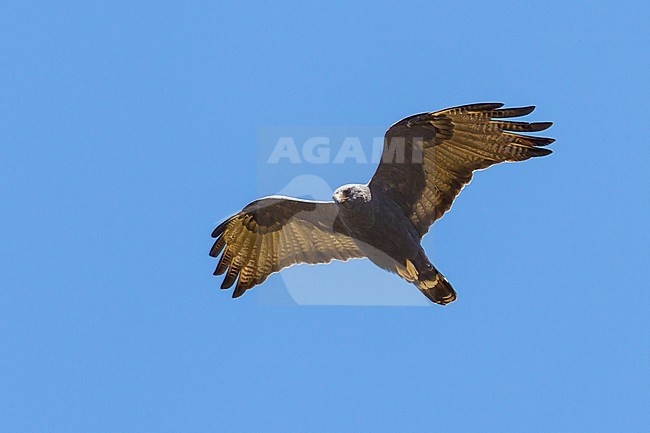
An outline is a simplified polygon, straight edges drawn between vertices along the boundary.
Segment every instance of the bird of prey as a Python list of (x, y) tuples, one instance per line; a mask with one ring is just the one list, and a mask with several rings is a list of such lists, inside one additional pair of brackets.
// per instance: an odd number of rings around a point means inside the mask
[(379, 267), (395, 274), (414, 285), (432, 302), (443, 305), (453, 302), (457, 296), (451, 285), (429, 260), (420, 242), (432, 224), (450, 209), (455, 198), (472, 178), (473, 172), (505, 161), (520, 161), (552, 153), (544, 147), (555, 139), (521, 134), (546, 130), (552, 122), (530, 122), (508, 120), (532, 113), (535, 107), (506, 108), (500, 103), (479, 103), (413, 115), (398, 121), (385, 132), (382, 158), (375, 173), (367, 184), (350, 184), (339, 187), (333, 194), (333, 201), (313, 201), (281, 196), (270, 196), (254, 201), (216, 227), (211, 236), (216, 239), (209, 255), (215, 258), (221, 256), (214, 275), (226, 274), (221, 287), (227, 289), (237, 282), (232, 297), (239, 297), (247, 290), (264, 282), (269, 275), (294, 264), (307, 263), (312, 264), (366, 257)]

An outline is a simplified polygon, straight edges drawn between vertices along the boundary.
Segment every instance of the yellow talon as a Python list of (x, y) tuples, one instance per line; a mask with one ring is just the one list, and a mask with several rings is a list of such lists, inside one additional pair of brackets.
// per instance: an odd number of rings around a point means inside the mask
[(406, 261), (405, 268), (399, 267), (398, 265), (397, 271), (399, 275), (407, 281), (412, 282), (418, 279), (418, 273), (415, 267), (411, 261), (407, 259)]

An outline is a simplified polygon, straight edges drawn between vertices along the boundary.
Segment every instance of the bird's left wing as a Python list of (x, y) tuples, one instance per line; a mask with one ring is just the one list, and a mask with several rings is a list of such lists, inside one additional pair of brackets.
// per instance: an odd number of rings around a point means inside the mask
[(507, 161), (521, 161), (534, 157), (550, 154), (550, 150), (540, 147), (552, 143), (554, 139), (518, 134), (522, 132), (535, 132), (544, 130), (551, 126), (551, 122), (529, 122), (501, 120), (529, 114), (534, 110), (533, 106), (517, 108), (502, 108), (502, 103), (482, 103), (451, 108), (436, 112), (417, 114), (401, 120), (389, 128), (385, 135), (382, 159), (369, 185), (372, 191), (378, 190), (395, 201), (413, 223), (421, 237), (427, 233), (431, 224), (449, 210), (455, 198), (471, 179), (474, 171)]
[(225, 289), (230, 287), (238, 280), (232, 297), (241, 296), (245, 291), (263, 282), (269, 275), (293, 264), (306, 263), (314, 264), (327, 263), (335, 259), (342, 260), (365, 257), (353, 239), (342, 231), (337, 220), (338, 210), (335, 202), (324, 202), (294, 199), (289, 197), (273, 196), (256, 200), (218, 226), (211, 235), (216, 240), (209, 254), (213, 257), (221, 256), (214, 275), (227, 274), (220, 288)]

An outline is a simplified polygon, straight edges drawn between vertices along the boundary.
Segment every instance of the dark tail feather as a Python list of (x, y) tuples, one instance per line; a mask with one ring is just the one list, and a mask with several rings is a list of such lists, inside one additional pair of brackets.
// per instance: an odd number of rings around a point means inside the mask
[(420, 273), (418, 280), (413, 282), (425, 296), (433, 302), (441, 305), (445, 305), (456, 300), (457, 296), (456, 292), (446, 278), (434, 268), (433, 272), (429, 273), (426, 275)]

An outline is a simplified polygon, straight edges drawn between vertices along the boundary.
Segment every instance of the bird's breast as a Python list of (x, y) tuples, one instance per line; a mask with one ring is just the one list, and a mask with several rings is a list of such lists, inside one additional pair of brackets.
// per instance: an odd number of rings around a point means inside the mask
[(340, 214), (341, 220), (349, 235), (359, 242), (359, 246), (371, 260), (382, 267), (393, 260), (401, 260), (406, 257), (410, 257), (413, 253), (419, 249), (419, 238), (412, 224), (397, 205), (392, 206), (390, 202), (384, 203), (377, 202), (370, 206), (347, 209)]

